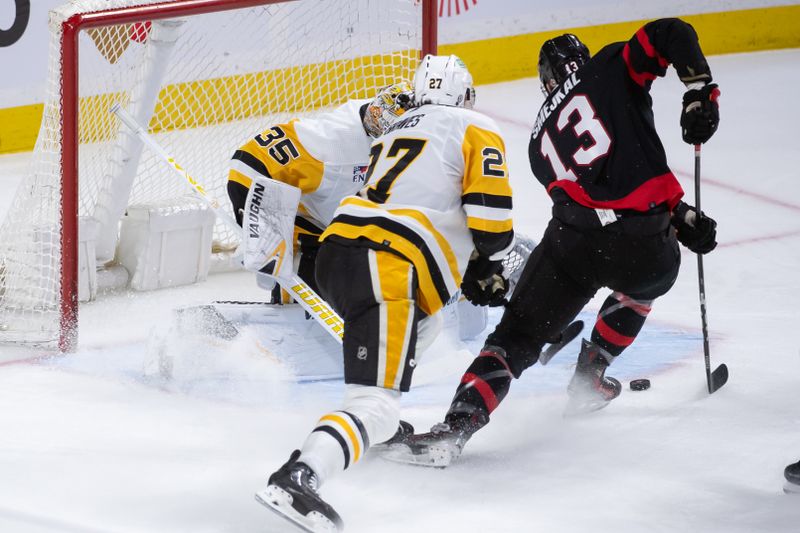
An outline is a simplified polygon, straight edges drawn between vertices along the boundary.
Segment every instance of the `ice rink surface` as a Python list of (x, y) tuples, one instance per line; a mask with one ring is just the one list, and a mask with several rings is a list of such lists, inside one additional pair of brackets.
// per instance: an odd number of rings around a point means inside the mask
[[(350, 533), (467, 532), (516, 533), (652, 532), (753, 533), (800, 532), (800, 497), (782, 494), (783, 467), (800, 458), (800, 344), (797, 333), (800, 284), (800, 150), (797, 139), (800, 50), (710, 57), (711, 68), (722, 92), (720, 129), (703, 150), (703, 209), (718, 222), (719, 248), (705, 258), (712, 364), (727, 363), (732, 377), (726, 386), (710, 397), (705, 390), (695, 256), (684, 249), (682, 272), (672, 292), (657, 300), (641, 338), (612, 366), (611, 376), (652, 378), (653, 386), (647, 393), (626, 391), (606, 409), (584, 418), (562, 418), (566, 385), (578, 350), (574, 344), (546, 367), (534, 366), (517, 382), (489, 426), (472, 438), (459, 461), (444, 471), (405, 467), (369, 457), (322, 487), (322, 495), (340, 512)], [(153, 293), (112, 295), (81, 307), (80, 350), (73, 355), (14, 362), (13, 351), (3, 346), (0, 369), (0, 532), (289, 532), (292, 528), (255, 502), (252, 495), (303, 440), (319, 416), (337, 407), (342, 385), (335, 382), (296, 384), (284, 381), (285, 373), (262, 359), (245, 343), (216, 360), (197, 352), (200, 363), (177, 383), (145, 379), (141, 370), (148, 341), (168, 319), (174, 306), (261, 297), (248, 274), (215, 275), (202, 285)], [(549, 199), (529, 171), (527, 146), (530, 129), (542, 99), (537, 79), (478, 87), (477, 108), (496, 119), (505, 134), (515, 196), (516, 229), (538, 240), (549, 217)], [(423, 430), (441, 419), (457, 382), (481, 341), (463, 345), (445, 336), (421, 357), (413, 389), (404, 399), (404, 417)], [(672, 166), (693, 204), (693, 149), (681, 142), (678, 122), (683, 88), (672, 70), (653, 87), (657, 123)], [(0, 214), (6, 210), (30, 154), (0, 156)], [(607, 292), (601, 292), (582, 317), (589, 321)]]

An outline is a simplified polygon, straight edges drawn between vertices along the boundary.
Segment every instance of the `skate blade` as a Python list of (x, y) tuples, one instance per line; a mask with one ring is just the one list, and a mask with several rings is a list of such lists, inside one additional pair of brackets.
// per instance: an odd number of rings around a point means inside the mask
[(269, 485), (265, 490), (255, 493), (255, 499), (260, 503), (272, 511), (295, 525), (307, 533), (337, 533), (340, 531), (332, 521), (320, 513), (315, 511), (310, 511), (307, 515), (303, 515), (296, 511), (292, 505), (292, 496), (284, 490), (274, 485)]
[(425, 449), (414, 450), (406, 444), (399, 444), (398, 443), (388, 445), (377, 450), (381, 458), (389, 461), (398, 463), (437, 468), (446, 468), (461, 453), (454, 444), (444, 443), (426, 447)]
[(800, 485), (787, 481), (784, 486), (783, 489), (785, 493), (790, 494), (800, 494)]
[(594, 412), (602, 409), (608, 406), (611, 400), (591, 399), (584, 399), (570, 398), (564, 410), (563, 415), (565, 418), (578, 417), (590, 414)]

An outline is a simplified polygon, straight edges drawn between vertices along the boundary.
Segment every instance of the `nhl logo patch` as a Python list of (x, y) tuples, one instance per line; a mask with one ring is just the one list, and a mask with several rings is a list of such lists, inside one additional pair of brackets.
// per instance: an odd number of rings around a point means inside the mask
[(352, 183), (365, 183), (366, 177), (366, 173), (368, 169), (368, 166), (357, 166), (359, 165), (353, 167), (353, 172)]
[(357, 358), (362, 361), (367, 359), (367, 348), (364, 346), (359, 346), (357, 352)]

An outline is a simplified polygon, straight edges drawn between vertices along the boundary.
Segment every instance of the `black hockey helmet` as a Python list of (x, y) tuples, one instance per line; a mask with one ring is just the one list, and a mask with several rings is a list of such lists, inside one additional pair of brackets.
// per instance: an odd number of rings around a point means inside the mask
[(567, 77), (590, 59), (589, 49), (574, 34), (564, 34), (547, 41), (542, 45), (539, 56), (538, 69), (543, 91), (547, 94), (558, 85), (562, 83)]

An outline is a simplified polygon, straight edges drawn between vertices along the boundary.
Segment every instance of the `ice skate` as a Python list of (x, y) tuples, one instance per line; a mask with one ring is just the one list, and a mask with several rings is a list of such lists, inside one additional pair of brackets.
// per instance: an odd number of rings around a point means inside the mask
[(444, 468), (450, 465), (452, 461), (459, 457), (465, 444), (474, 433), (487, 422), (477, 423), (471, 419), (448, 417), (446, 422), (435, 424), (428, 433), (414, 434), (413, 426), (406, 422), (402, 421), (397, 433), (388, 441), (374, 448), (381, 457), (392, 462), (439, 468)]
[(317, 476), (306, 464), (297, 461), (300, 455), (300, 450), (295, 450), (288, 461), (277, 471), (270, 476), (267, 488), (255, 494), (256, 500), (305, 531), (311, 533), (338, 533), (343, 531), (343, 523), (337, 512), (328, 504), (320, 498), (317, 492)]
[(584, 339), (575, 372), (568, 386), (569, 401), (565, 410), (565, 416), (571, 416), (583, 414), (598, 410), (603, 408), (621, 393), (622, 385), (616, 378), (604, 376), (605, 371), (613, 357), (595, 344)]
[(783, 492), (800, 494), (800, 460), (799, 462), (787, 466), (785, 469), (784, 474), (786, 481)]

